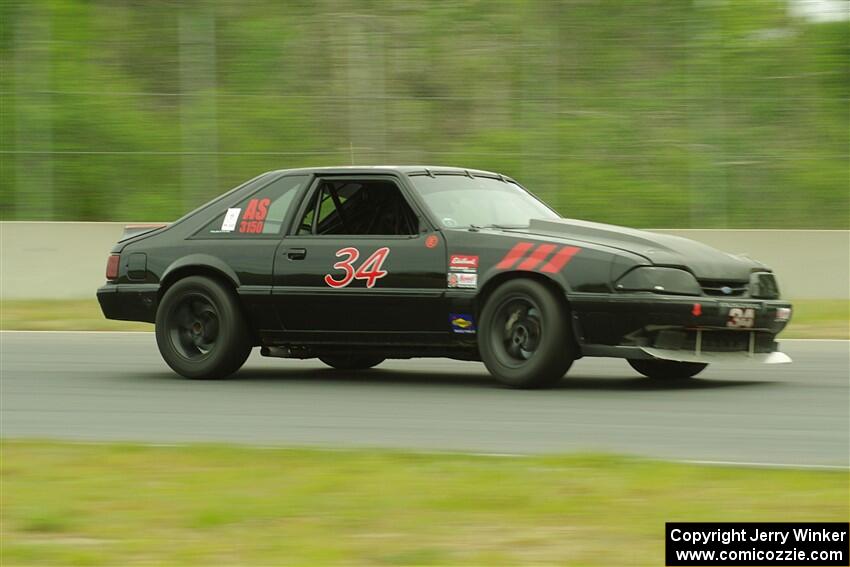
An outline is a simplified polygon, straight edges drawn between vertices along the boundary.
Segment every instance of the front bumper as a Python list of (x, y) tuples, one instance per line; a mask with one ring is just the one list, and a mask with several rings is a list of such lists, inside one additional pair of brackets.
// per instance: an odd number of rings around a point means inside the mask
[[(735, 298), (664, 296), (649, 294), (574, 296), (568, 298), (572, 307), (574, 330), (583, 354), (587, 356), (609, 356), (625, 358), (663, 359), (690, 362), (716, 363), (721, 362), (752, 362), (775, 363), (790, 362), (790, 358), (779, 352), (775, 337), (787, 325), (788, 320), (777, 320), (778, 309), (792, 307), (785, 301)], [(733, 326), (730, 317), (730, 310), (746, 310), (753, 315), (747, 326)]]
[(158, 302), (159, 284), (118, 284), (108, 283), (97, 290), (97, 298), (104, 316), (108, 319), (138, 321), (154, 323)]

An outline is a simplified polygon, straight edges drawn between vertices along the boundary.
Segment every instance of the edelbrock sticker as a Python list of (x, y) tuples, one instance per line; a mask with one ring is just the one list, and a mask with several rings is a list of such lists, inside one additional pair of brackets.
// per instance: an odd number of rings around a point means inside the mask
[(450, 256), (449, 266), (450, 270), (457, 271), (476, 271), (479, 264), (479, 257), (476, 255), (459, 255), (455, 254)]

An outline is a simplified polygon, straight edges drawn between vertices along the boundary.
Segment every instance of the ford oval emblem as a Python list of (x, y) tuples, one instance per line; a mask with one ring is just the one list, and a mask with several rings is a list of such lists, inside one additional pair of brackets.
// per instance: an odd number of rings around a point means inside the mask
[(732, 288), (728, 286), (722, 286), (720, 290), (723, 294), (728, 295), (732, 293)]

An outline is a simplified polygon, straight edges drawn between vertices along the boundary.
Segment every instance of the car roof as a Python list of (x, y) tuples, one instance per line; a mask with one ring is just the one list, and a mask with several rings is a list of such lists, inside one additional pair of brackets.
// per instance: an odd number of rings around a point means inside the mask
[(331, 174), (389, 173), (400, 173), (408, 175), (446, 174), (465, 175), (474, 175), (509, 179), (509, 177), (493, 172), (483, 170), (431, 165), (391, 165), (357, 166), (350, 166), (318, 167), (276, 170), (268, 173), (285, 173), (289, 174), (306, 173)]

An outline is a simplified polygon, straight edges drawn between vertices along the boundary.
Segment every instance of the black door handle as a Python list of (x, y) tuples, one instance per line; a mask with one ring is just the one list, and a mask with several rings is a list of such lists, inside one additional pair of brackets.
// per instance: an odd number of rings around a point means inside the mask
[(292, 248), (287, 251), (287, 255), (288, 259), (293, 260), (303, 260), (306, 256), (306, 248)]

